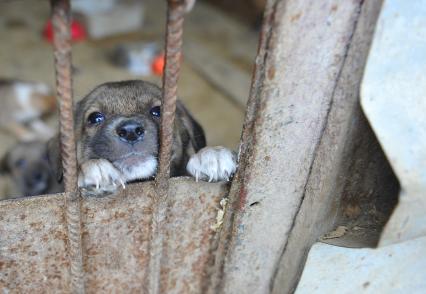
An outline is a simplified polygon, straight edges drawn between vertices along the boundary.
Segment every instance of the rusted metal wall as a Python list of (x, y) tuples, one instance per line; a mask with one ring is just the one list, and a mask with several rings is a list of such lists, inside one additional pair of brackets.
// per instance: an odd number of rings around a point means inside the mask
[[(338, 106), (349, 111), (355, 106), (353, 96), (357, 89), (380, 1), (360, 1), (268, 0), (266, 7), (240, 149), (240, 166), (230, 191), (230, 203), (223, 230), (217, 235), (211, 227), (215, 224), (220, 200), (229, 193), (226, 184), (197, 183), (188, 179), (168, 179), (171, 134), (170, 129), (173, 123), (181, 44), (183, 16), (194, 1), (169, 1), (167, 57), (164, 81), (164, 96), (161, 141), (160, 171), (158, 181), (132, 185), (117, 195), (104, 198), (79, 198), (70, 181), (66, 194), (0, 202), (0, 288), (21, 292), (85, 292), (214, 293), (248, 293), (289, 292), (296, 283), (306, 249), (315, 238), (330, 226), (330, 219), (325, 220), (324, 215), (316, 212), (310, 217), (309, 208), (318, 207), (320, 192), (329, 191), (337, 174), (330, 171), (339, 166), (347, 140), (343, 132), (337, 133), (339, 127), (350, 129), (351, 115), (339, 116)], [(68, 80), (59, 96), (70, 102), (71, 96)], [(324, 199), (329, 203), (334, 194), (328, 192)], [(319, 224), (314, 231), (308, 227), (318, 220)], [(356, 82), (350, 84), (352, 68)], [(55, 47), (60, 51), (62, 43), (57, 40)], [(351, 52), (354, 35), (358, 38)], [(363, 29), (360, 19), (369, 25)], [(68, 38), (69, 31), (64, 30), (63, 37)], [(307, 238), (298, 238), (303, 233), (309, 234)], [(350, 89), (351, 96), (341, 94)], [(363, 53), (357, 56), (357, 47)], [(66, 160), (63, 165), (73, 165)]]
[[(324, 130), (317, 149), (309, 178), (307, 182), (305, 195), (299, 209), (286, 245), (283, 249), (273, 282), (274, 293), (293, 290), (301, 273), (306, 256), (311, 245), (318, 240), (318, 237), (333, 229), (339, 214), (348, 199), (343, 199), (351, 195), (356, 201), (361, 202), (361, 195), (370, 195), (369, 199), (364, 201), (374, 202), (378, 197), (382, 200), (379, 206), (378, 210), (384, 211), (395, 194), (396, 181), (377, 140), (369, 127), (366, 119), (362, 113), (359, 102), (359, 96), (363, 74), (376, 23), (382, 4), (382, 0), (371, 0), (360, 3), (356, 23), (347, 46), (347, 52), (343, 57), (340, 73), (336, 79), (335, 89), (330, 99), (330, 108)], [(363, 181), (363, 177), (370, 178)]]
[[(120, 293), (151, 293), (149, 287), (151, 277), (148, 270), (152, 237), (150, 230), (156, 193), (153, 181), (129, 186), (118, 195), (104, 198), (82, 198), (82, 231), (85, 291), (89, 293), (111, 292)], [(54, 195), (4, 201), (0, 202), (0, 288), (3, 292), (18, 293), (71, 293), (70, 280), (69, 244), (67, 236), (64, 195)], [(164, 249), (161, 253), (161, 293), (200, 293), (210, 266), (210, 254), (213, 248), (216, 233), (210, 227), (215, 224), (220, 201), (227, 193), (226, 185), (201, 182), (197, 183), (190, 179), (179, 178), (170, 180), (170, 207), (164, 232)]]
[(68, 251), (69, 245), (67, 235), (67, 225), (65, 219), (65, 211), (64, 194), (55, 196), (28, 198), (20, 200), (8, 200), (0, 202), (0, 289), (4, 292), (26, 293), (30, 292), (39, 293), (46, 291), (60, 290), (62, 292), (70, 292), (70, 265)]
[[(351, 130), (351, 122), (360, 112), (353, 112), (356, 106), (360, 81), (371, 38), (371, 33), (381, 1), (349, 1), (278, 0), (268, 1), (258, 58), (259, 62), (250, 98), (256, 101), (249, 105), (241, 150), (241, 165), (230, 192), (230, 211), (220, 237), (216, 271), (212, 279), (212, 292), (235, 293), (288, 293), (296, 284), (307, 248), (320, 236), (332, 227), (338, 204), (333, 202), (342, 186), (335, 186), (335, 181), (340, 177), (346, 177), (347, 173), (338, 174), (343, 156), (350, 153), (343, 147), (353, 139), (345, 132)], [(356, 44), (349, 52), (358, 28)]]
[(163, 84), (163, 96), (160, 141), (159, 171), (155, 182), (133, 185), (113, 196), (100, 199), (94, 198), (82, 199), (77, 187), (77, 162), (75, 149), (71, 69), (70, 18), (70, 0), (52, 0), (52, 21), (54, 29), (54, 48), (58, 98), (60, 102), (60, 134), (65, 186), (65, 194), (7, 201), (0, 203), (1, 218), (0, 227), (0, 287), (5, 292), (13, 291), (22, 292), (115, 292), (184, 293), (201, 291), (211, 261), (210, 254), (215, 234), (214, 228), (220, 200), (226, 195), (227, 190), (224, 184), (195, 183), (191, 180), (176, 179), (169, 180), (170, 160), (176, 99), (180, 64), (184, 15), (191, 9), (195, 1), (168, 1), (168, 12), (166, 40), (166, 63)]

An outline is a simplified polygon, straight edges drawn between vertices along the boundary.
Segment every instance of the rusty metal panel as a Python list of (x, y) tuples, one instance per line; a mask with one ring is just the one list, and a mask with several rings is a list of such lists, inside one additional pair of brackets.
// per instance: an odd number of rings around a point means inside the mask
[[(112, 292), (139, 293), (148, 291), (147, 287), (151, 278), (147, 266), (151, 257), (150, 252), (152, 244), (151, 226), (156, 196), (153, 181), (130, 185), (117, 195), (103, 198), (82, 198), (83, 256), (85, 285), (87, 293)], [(65, 198), (63, 194), (4, 201), (0, 202), (0, 290), (4, 292), (70, 292), (70, 280), (69, 247), (65, 217)], [(209, 227), (215, 223), (220, 200), (227, 194), (226, 183), (216, 183), (194, 182), (191, 178), (170, 179), (169, 200), (164, 235), (164, 243), (161, 259), (161, 291), (169, 293), (199, 293), (209, 266), (211, 249), (216, 233)]]
[(152, 216), (154, 192), (152, 183), (138, 185), (130, 185), (118, 195), (102, 198), (84, 198), (82, 205), (82, 232), (83, 254), (86, 292), (90, 293), (103, 292), (112, 292), (120, 290), (130, 292), (142, 289), (146, 275), (146, 269), (149, 258), (150, 223)]
[[(359, 199), (369, 191), (373, 191), (374, 197), (386, 196), (390, 199), (395, 186), (385, 159), (382, 154), (378, 143), (368, 125), (359, 105), (359, 95), (362, 78), (377, 19), (381, 8), (382, 0), (371, 0), (364, 2), (360, 8), (358, 20), (351, 38), (341, 71), (337, 80), (335, 89), (331, 99), (331, 104), (325, 127), (318, 146), (307, 183), (304, 198), (296, 217), (286, 245), (282, 252), (274, 282), (273, 293), (280, 293), (294, 289), (303, 268), (305, 259), (311, 245), (322, 235), (332, 230), (338, 220), (339, 210), (343, 209), (346, 196), (352, 194)], [(368, 175), (369, 181), (363, 182), (359, 179), (360, 175)], [(381, 208), (386, 206), (383, 202)]]
[(44, 292), (48, 289), (54, 289), (63, 292), (70, 292), (70, 266), (68, 253), (67, 226), (65, 220), (65, 211), (64, 194), (53, 196), (45, 196), (14, 200), (0, 201), (0, 289), (2, 293), (14, 292), (19, 293), (27, 293), (31, 292), (40, 293)]
[[(179, 190), (175, 195), (171, 195), (170, 209), (167, 220), (164, 238), (165, 242), (161, 267), (161, 293), (203, 293), (204, 282), (210, 269), (211, 251), (214, 250), (214, 243), (216, 235), (211, 227), (216, 223), (216, 218), (219, 208), (219, 202), (227, 193), (226, 184), (213, 184), (203, 183), (201, 187), (197, 187), (197, 183), (190, 181), (188, 186), (181, 185)], [(192, 194), (192, 191), (197, 191), (197, 194)]]
[[(234, 213), (227, 216), (225, 226), (220, 238), (216, 276), (212, 280), (212, 292), (222, 291), (226, 293), (269, 293), (273, 288), (281, 258), (295, 224), (295, 219), (309, 190), (309, 180), (319, 174), (313, 174), (314, 163), (329, 116), (335, 92), (364, 1), (269, 0), (267, 5), (258, 58), (263, 65), (259, 65), (255, 74), (242, 138), (240, 168), (231, 188), (230, 197), (231, 208)], [(281, 288), (276, 292), (288, 292)]]

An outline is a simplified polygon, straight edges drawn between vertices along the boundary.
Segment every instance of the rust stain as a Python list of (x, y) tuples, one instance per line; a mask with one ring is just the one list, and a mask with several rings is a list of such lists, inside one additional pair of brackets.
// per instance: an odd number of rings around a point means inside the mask
[(127, 217), (128, 216), (127, 213), (123, 212), (116, 211), (114, 214), (114, 219), (118, 219)]
[(268, 79), (272, 80), (275, 76), (275, 74), (276, 70), (274, 66), (270, 66), (267, 71), (267, 73)]
[(55, 230), (53, 233), (53, 235), (55, 239), (63, 241), (65, 244), (68, 240), (68, 236), (67, 235), (64, 231), (60, 230)]
[[(84, 251), (84, 268), (87, 293), (112, 292), (141, 293), (147, 289), (146, 281), (151, 239), (149, 225), (152, 218), (153, 197), (146, 197), (154, 188), (148, 183), (129, 185), (125, 193), (121, 193), (114, 199), (85, 199), (82, 204), (82, 240)], [(70, 284), (67, 231), (63, 214), (63, 198), (53, 198), (22, 200), (24, 204), (32, 201), (31, 213), (21, 220), (24, 205), (0, 205), (0, 213), (6, 220), (0, 223), (1, 240), (6, 256), (11, 256), (14, 260), (4, 260), (0, 258), (0, 285), (21, 292), (47, 292), (70, 293)], [(162, 268), (163, 273), (167, 273), (164, 286), (165, 292), (183, 293), (196, 291), (202, 287), (211, 258), (211, 249), (214, 234), (209, 227), (215, 220), (217, 204), (227, 192), (226, 184), (196, 183), (191, 180), (177, 180), (171, 179), (171, 212), (167, 219), (167, 231), (164, 236), (167, 249), (166, 261)], [(23, 227), (16, 231), (16, 225)]]
[(333, 13), (337, 11), (338, 7), (339, 6), (335, 4), (335, 6), (334, 4), (331, 8), (331, 12), (333, 12)]
[(244, 185), (243, 183), (240, 188), (238, 200), (236, 209), (239, 211), (243, 210), (246, 204), (247, 200), (247, 194), (248, 194)]
[(32, 222), (31, 224), (30, 222), (30, 227), (35, 230), (40, 231), (44, 226), (42, 222)]
[(301, 14), (300, 12), (296, 14), (291, 16), (290, 19), (291, 22), (295, 22), (295, 21), (299, 20), (302, 14), (302, 12)]

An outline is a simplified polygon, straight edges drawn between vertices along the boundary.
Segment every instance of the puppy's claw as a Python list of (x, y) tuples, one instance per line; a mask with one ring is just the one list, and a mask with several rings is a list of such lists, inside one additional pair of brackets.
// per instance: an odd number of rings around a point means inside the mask
[(190, 175), (194, 176), (197, 182), (199, 179), (206, 180), (209, 182), (222, 181), (229, 181), (229, 177), (235, 172), (237, 166), (236, 161), (236, 156), (229, 150), (223, 147), (206, 147), (202, 149), (196, 154), (192, 155), (187, 165), (187, 170)]
[(97, 159), (95, 160), (89, 160), (85, 162), (80, 166), (80, 170), (78, 182), (79, 186), (83, 191), (88, 192), (85, 194), (92, 196), (101, 196), (113, 193), (117, 191), (117, 183), (119, 183), (124, 187), (124, 181), (121, 174), (109, 161), (102, 159)]
[(125, 183), (120, 177), (120, 183), (123, 189), (126, 189)]

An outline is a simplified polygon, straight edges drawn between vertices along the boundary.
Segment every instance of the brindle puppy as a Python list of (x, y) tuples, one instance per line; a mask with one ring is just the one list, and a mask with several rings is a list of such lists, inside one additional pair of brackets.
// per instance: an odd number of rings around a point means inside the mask
[(48, 165), (46, 145), (44, 142), (37, 141), (27, 142), (19, 143), (11, 148), (4, 156), (1, 162), (0, 168), (0, 172), (9, 176), (13, 183), (7, 193), (7, 198), (15, 198), (25, 196), (30, 196), (53, 193), (62, 191), (62, 186), (55, 180), (55, 175)]
[[(155, 85), (144, 81), (125, 81), (106, 83), (97, 87), (77, 104), (75, 115), (75, 127), (77, 146), (77, 155), (79, 167), (78, 185), (87, 195), (100, 196), (114, 192), (126, 183), (138, 180), (150, 179), (155, 176), (158, 162), (161, 89)], [(204, 133), (201, 127), (192, 117), (182, 103), (178, 102), (174, 130), (174, 140), (172, 148), (171, 175), (176, 176), (184, 175), (188, 173), (198, 179), (213, 181), (227, 180), (235, 172), (236, 162), (234, 154), (224, 147), (205, 147), (206, 143)], [(61, 176), (58, 138), (49, 143), (49, 157), (54, 169), (59, 171), (58, 180)]]

